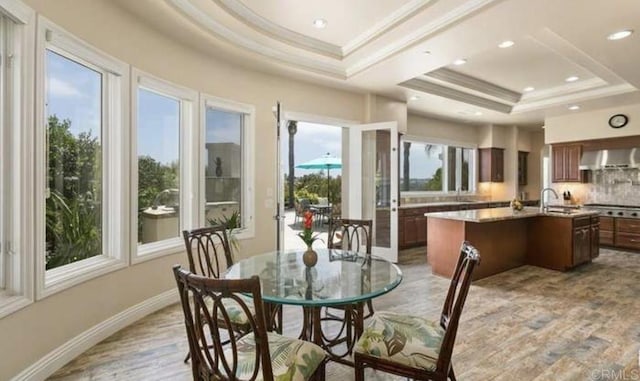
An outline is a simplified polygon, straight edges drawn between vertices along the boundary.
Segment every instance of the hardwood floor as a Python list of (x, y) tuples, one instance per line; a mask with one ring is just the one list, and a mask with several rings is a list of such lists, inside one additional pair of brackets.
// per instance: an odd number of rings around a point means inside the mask
[[(562, 273), (530, 266), (525, 266), (474, 282), (471, 288), (457, 336), (453, 359), (458, 380), (534, 381), (589, 380), (640, 380), (639, 358), (640, 342), (640, 254), (601, 249), (601, 255), (595, 262), (567, 273)], [(152, 314), (95, 346), (54, 374), (49, 380), (191, 380), (190, 367), (182, 362), (187, 346), (180, 307), (175, 305)], [(449, 280), (431, 275), (422, 248), (402, 252), (400, 257), (405, 278), (398, 289), (373, 301), (377, 310), (387, 309), (435, 318), (439, 315)], [(327, 381), (345, 381), (353, 379), (353, 369), (331, 362), (327, 369)], [(285, 309), (285, 334), (294, 335), (300, 330), (295, 309)], [(389, 380), (397, 378), (369, 371), (366, 379)]]

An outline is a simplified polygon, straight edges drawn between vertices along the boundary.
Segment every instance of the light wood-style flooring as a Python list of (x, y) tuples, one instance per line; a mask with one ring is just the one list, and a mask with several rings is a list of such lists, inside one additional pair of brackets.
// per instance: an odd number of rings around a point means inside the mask
[[(639, 358), (640, 342), (640, 254), (601, 249), (601, 256), (592, 263), (566, 273), (525, 266), (475, 282), (471, 288), (457, 336), (453, 360), (458, 380), (535, 381), (640, 380)], [(152, 314), (95, 346), (58, 371), (49, 380), (191, 380), (190, 367), (182, 362), (187, 346), (180, 307), (174, 305)], [(387, 309), (436, 319), (439, 315), (449, 280), (431, 275), (423, 249), (402, 252), (400, 266), (406, 276), (399, 288), (373, 301), (377, 310)], [(327, 369), (327, 381), (347, 381), (353, 379), (353, 369), (331, 362)], [(296, 335), (299, 329), (297, 309), (285, 309), (285, 334)], [(396, 378), (370, 371), (367, 380), (391, 380)]]

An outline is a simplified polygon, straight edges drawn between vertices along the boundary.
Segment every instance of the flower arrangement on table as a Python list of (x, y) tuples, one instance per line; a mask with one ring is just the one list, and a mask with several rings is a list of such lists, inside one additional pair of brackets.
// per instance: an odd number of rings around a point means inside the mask
[(303, 231), (297, 234), (303, 241), (307, 246), (307, 250), (303, 256), (303, 260), (306, 266), (311, 267), (315, 265), (317, 261), (317, 253), (313, 252), (312, 246), (313, 242), (319, 239), (318, 234), (314, 234), (312, 229), (313, 223), (313, 213), (307, 210), (303, 215)]
[(303, 215), (303, 231), (297, 234), (303, 241), (307, 245), (308, 249), (311, 249), (313, 242), (319, 239), (318, 234), (314, 234), (312, 229), (313, 223), (313, 212), (306, 210)]

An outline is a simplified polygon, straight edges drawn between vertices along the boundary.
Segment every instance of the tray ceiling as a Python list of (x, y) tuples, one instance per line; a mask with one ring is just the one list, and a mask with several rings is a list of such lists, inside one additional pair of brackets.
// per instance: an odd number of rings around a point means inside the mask
[[(614, 99), (616, 104), (640, 102), (640, 70), (640, 2), (632, 0), (589, 1), (579, 0), (403, 0), (311, 0), (302, 2), (297, 0), (117, 0), (121, 5), (163, 32), (211, 54), (258, 69), (367, 92), (373, 92), (408, 101), (409, 109), (417, 113), (478, 123), (504, 123), (541, 124), (546, 116), (569, 113), (568, 106), (579, 103), (582, 110), (610, 106)], [(608, 41), (607, 34), (627, 28), (637, 31), (625, 40)], [(314, 19), (324, 19), (328, 24), (322, 30), (313, 26)], [(506, 40), (514, 41), (513, 47), (499, 49), (498, 44)], [(458, 66), (451, 64), (457, 59), (465, 59), (466, 63)], [(579, 77), (577, 81), (567, 82), (569, 76)]]

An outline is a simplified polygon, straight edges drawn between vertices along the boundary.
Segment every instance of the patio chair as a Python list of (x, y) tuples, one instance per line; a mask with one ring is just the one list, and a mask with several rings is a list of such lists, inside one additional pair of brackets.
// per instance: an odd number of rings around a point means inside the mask
[(441, 316), (439, 321), (432, 321), (418, 317), (387, 311), (376, 312), (354, 349), (355, 375), (356, 381), (364, 381), (364, 368), (368, 367), (416, 380), (452, 381), (456, 380), (451, 361), (452, 353), (460, 317), (470, 287), (472, 272), (481, 259), (477, 250), (467, 242), (463, 242), (457, 263), (444, 304)]
[[(311, 342), (289, 338), (273, 333), (267, 333), (265, 313), (262, 301), (260, 279), (255, 276), (249, 279), (232, 280), (208, 278), (194, 274), (176, 265), (173, 269), (182, 305), (190, 353), (193, 379), (199, 381), (222, 380), (244, 380), (253, 381), (285, 378), (291, 380), (324, 380), (326, 355), (323, 349)], [(241, 313), (249, 326), (248, 333), (242, 336), (231, 335), (229, 344), (225, 345), (221, 340), (221, 330), (226, 329), (219, 323), (221, 316), (228, 325), (237, 313)]]

